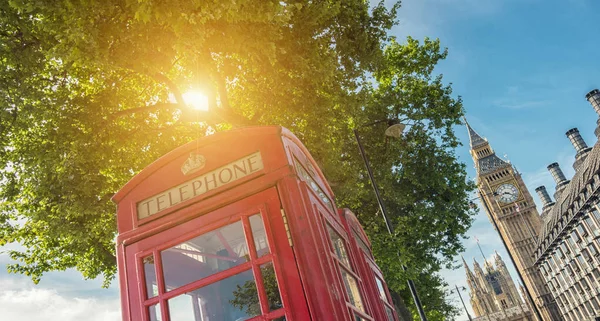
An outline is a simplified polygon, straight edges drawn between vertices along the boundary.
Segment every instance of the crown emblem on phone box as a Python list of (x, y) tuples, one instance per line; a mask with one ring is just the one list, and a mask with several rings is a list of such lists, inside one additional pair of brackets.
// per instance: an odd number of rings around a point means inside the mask
[(190, 155), (186, 161), (185, 161), (181, 167), (181, 170), (184, 175), (187, 175), (195, 172), (205, 167), (206, 159), (203, 155), (194, 153), (190, 153)]

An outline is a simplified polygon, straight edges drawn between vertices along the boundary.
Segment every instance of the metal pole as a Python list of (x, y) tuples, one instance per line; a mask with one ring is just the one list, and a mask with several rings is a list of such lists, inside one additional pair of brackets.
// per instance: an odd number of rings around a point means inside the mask
[(457, 285), (455, 283), (455, 287), (461, 301), (465, 311), (468, 317), (469, 321), (472, 321), (472, 319), (468, 311), (464, 302), (461, 294), (459, 289)]
[(523, 277), (519, 269), (518, 269), (512, 254), (509, 249), (504, 238), (500, 232), (500, 230), (497, 224), (495, 219), (492, 214), (486, 200), (480, 190), (479, 197), (483, 204), (485, 209), (489, 215), (490, 219), (498, 233), (502, 242), (517, 273), (519, 278), (524, 286), (523, 287), (529, 299), (537, 317), (539, 321), (544, 321), (539, 310), (533, 299), (531, 294), (528, 288), (525, 284)]
[[(390, 235), (394, 236), (394, 229), (388, 216), (381, 196), (377, 185), (374, 179), (374, 176), (360, 139), (358, 131), (355, 128), (353, 131), (363, 160), (369, 176), (370, 181), (375, 193), (378, 204), (386, 225), (388, 231)], [(414, 302), (416, 306), (421, 320), (424, 321), (428, 321), (424, 311), (413, 281), (410, 278), (407, 282)], [(408, 268), (402, 263), (402, 270), (406, 272)]]

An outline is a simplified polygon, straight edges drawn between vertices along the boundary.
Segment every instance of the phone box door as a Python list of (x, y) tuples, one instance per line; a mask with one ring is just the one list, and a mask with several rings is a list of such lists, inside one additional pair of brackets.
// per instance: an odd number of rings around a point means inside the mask
[(296, 320), (300, 321), (309, 320), (306, 304), (295, 261), (287, 236), (278, 194), (274, 187), (261, 192), (127, 246), (125, 250), (128, 269), (128, 283), (133, 320), (156, 321), (187, 321)]

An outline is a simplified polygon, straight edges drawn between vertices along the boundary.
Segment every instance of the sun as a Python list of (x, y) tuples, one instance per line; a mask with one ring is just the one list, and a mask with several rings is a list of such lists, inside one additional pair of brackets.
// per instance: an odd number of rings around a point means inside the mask
[(182, 94), (185, 104), (196, 110), (209, 111), (209, 101), (207, 96), (201, 92), (192, 90), (186, 92)]

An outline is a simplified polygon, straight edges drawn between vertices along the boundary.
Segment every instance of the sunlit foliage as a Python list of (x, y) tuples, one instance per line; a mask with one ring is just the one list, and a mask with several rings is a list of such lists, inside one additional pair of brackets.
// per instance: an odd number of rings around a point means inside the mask
[[(432, 70), (446, 55), (438, 41), (409, 39), (399, 44), (387, 35), (399, 6), (370, 5), (362, 0), (313, 1), (221, 0), (151, 0), (58, 1), (0, 0), (0, 245), (19, 242), (25, 249), (9, 253), (18, 263), (8, 266), (9, 271), (28, 275), (36, 282), (48, 271), (76, 268), (88, 279), (102, 275), (107, 285), (115, 276), (115, 208), (109, 199), (130, 178), (155, 159), (178, 146), (205, 134), (207, 129), (221, 131), (235, 126), (277, 124), (289, 128), (307, 145), (333, 185), (338, 205), (352, 208), (357, 213), (373, 241), (374, 251), (390, 285), (411, 306), (405, 284), (408, 276), (415, 279), (432, 320), (441, 320), (455, 313), (444, 299), (443, 282), (436, 274), (461, 249), (460, 238), (472, 223), (466, 198), (471, 186), (466, 180), (464, 165), (458, 162), (453, 149), (459, 145), (453, 131), (463, 113), (461, 102)], [(365, 123), (390, 117), (401, 119), (410, 125), (402, 139), (384, 139), (382, 125), (360, 129), (398, 235), (387, 236), (360, 159), (351, 129)], [(209, 98), (209, 109), (191, 116), (204, 121), (198, 125), (187, 124), (182, 93), (188, 90), (203, 91)], [(409, 275), (401, 273), (400, 264), (410, 266)]]

